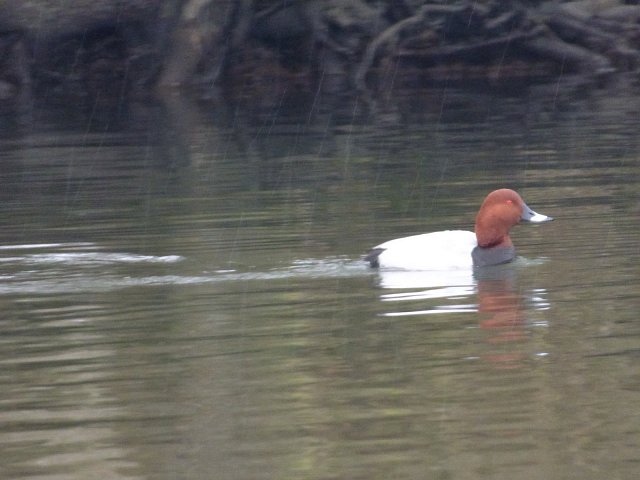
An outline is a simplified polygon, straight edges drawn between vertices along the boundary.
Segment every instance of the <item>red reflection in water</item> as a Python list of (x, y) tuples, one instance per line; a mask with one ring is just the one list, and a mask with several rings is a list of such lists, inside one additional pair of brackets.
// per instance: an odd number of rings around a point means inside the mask
[(478, 292), (478, 311), (481, 315), (482, 319), (479, 324), (481, 328), (490, 332), (490, 336), (485, 340), (491, 344), (500, 344), (506, 347), (513, 342), (513, 347), (510, 351), (488, 354), (484, 358), (503, 368), (517, 368), (522, 365), (522, 361), (526, 356), (524, 352), (519, 351), (516, 344), (527, 340), (527, 333), (525, 329), (525, 315), (522, 306), (522, 298), (515, 289), (511, 279), (480, 279), (477, 284)]

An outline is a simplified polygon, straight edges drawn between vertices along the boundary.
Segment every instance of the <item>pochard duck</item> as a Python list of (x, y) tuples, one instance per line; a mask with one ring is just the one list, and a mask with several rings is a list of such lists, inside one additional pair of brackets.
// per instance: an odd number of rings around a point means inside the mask
[(450, 230), (410, 236), (391, 240), (374, 247), (364, 258), (373, 267), (410, 270), (436, 270), (459, 269), (502, 264), (514, 260), (516, 253), (509, 234), (511, 227), (522, 221), (537, 223), (551, 221), (552, 217), (537, 213), (529, 208), (518, 193), (509, 189), (499, 189), (490, 193), (482, 203), (475, 220), (475, 231)]

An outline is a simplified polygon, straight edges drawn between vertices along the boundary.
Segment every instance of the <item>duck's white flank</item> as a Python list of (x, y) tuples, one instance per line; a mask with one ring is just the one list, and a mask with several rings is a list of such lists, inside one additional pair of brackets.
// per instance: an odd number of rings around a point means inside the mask
[(477, 240), (474, 232), (458, 230), (448, 230), (410, 236), (391, 240), (374, 247), (374, 249), (384, 249), (378, 257), (379, 267), (386, 268), (421, 270), (441, 270), (471, 268), (473, 264), (471, 252), (477, 245)]

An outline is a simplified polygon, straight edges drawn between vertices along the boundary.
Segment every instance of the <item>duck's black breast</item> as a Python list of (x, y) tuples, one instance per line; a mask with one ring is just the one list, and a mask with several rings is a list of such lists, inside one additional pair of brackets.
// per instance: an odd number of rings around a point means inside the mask
[(513, 261), (516, 255), (515, 249), (513, 246), (503, 247), (497, 247), (485, 248), (477, 246), (472, 250), (472, 257), (474, 266), (484, 266), (497, 265)]

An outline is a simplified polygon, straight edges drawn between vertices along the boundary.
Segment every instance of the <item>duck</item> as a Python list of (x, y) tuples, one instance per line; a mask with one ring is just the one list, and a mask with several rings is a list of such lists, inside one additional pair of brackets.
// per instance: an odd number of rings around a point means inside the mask
[(553, 218), (533, 211), (516, 191), (506, 188), (501, 188), (488, 194), (482, 203), (475, 219), (474, 232), (461, 230), (448, 230), (415, 235), (394, 239), (373, 247), (364, 258), (372, 268), (407, 270), (438, 270), (465, 269), (497, 265), (512, 262), (516, 257), (516, 251), (509, 234), (511, 228), (520, 222), (541, 223), (553, 220)]

